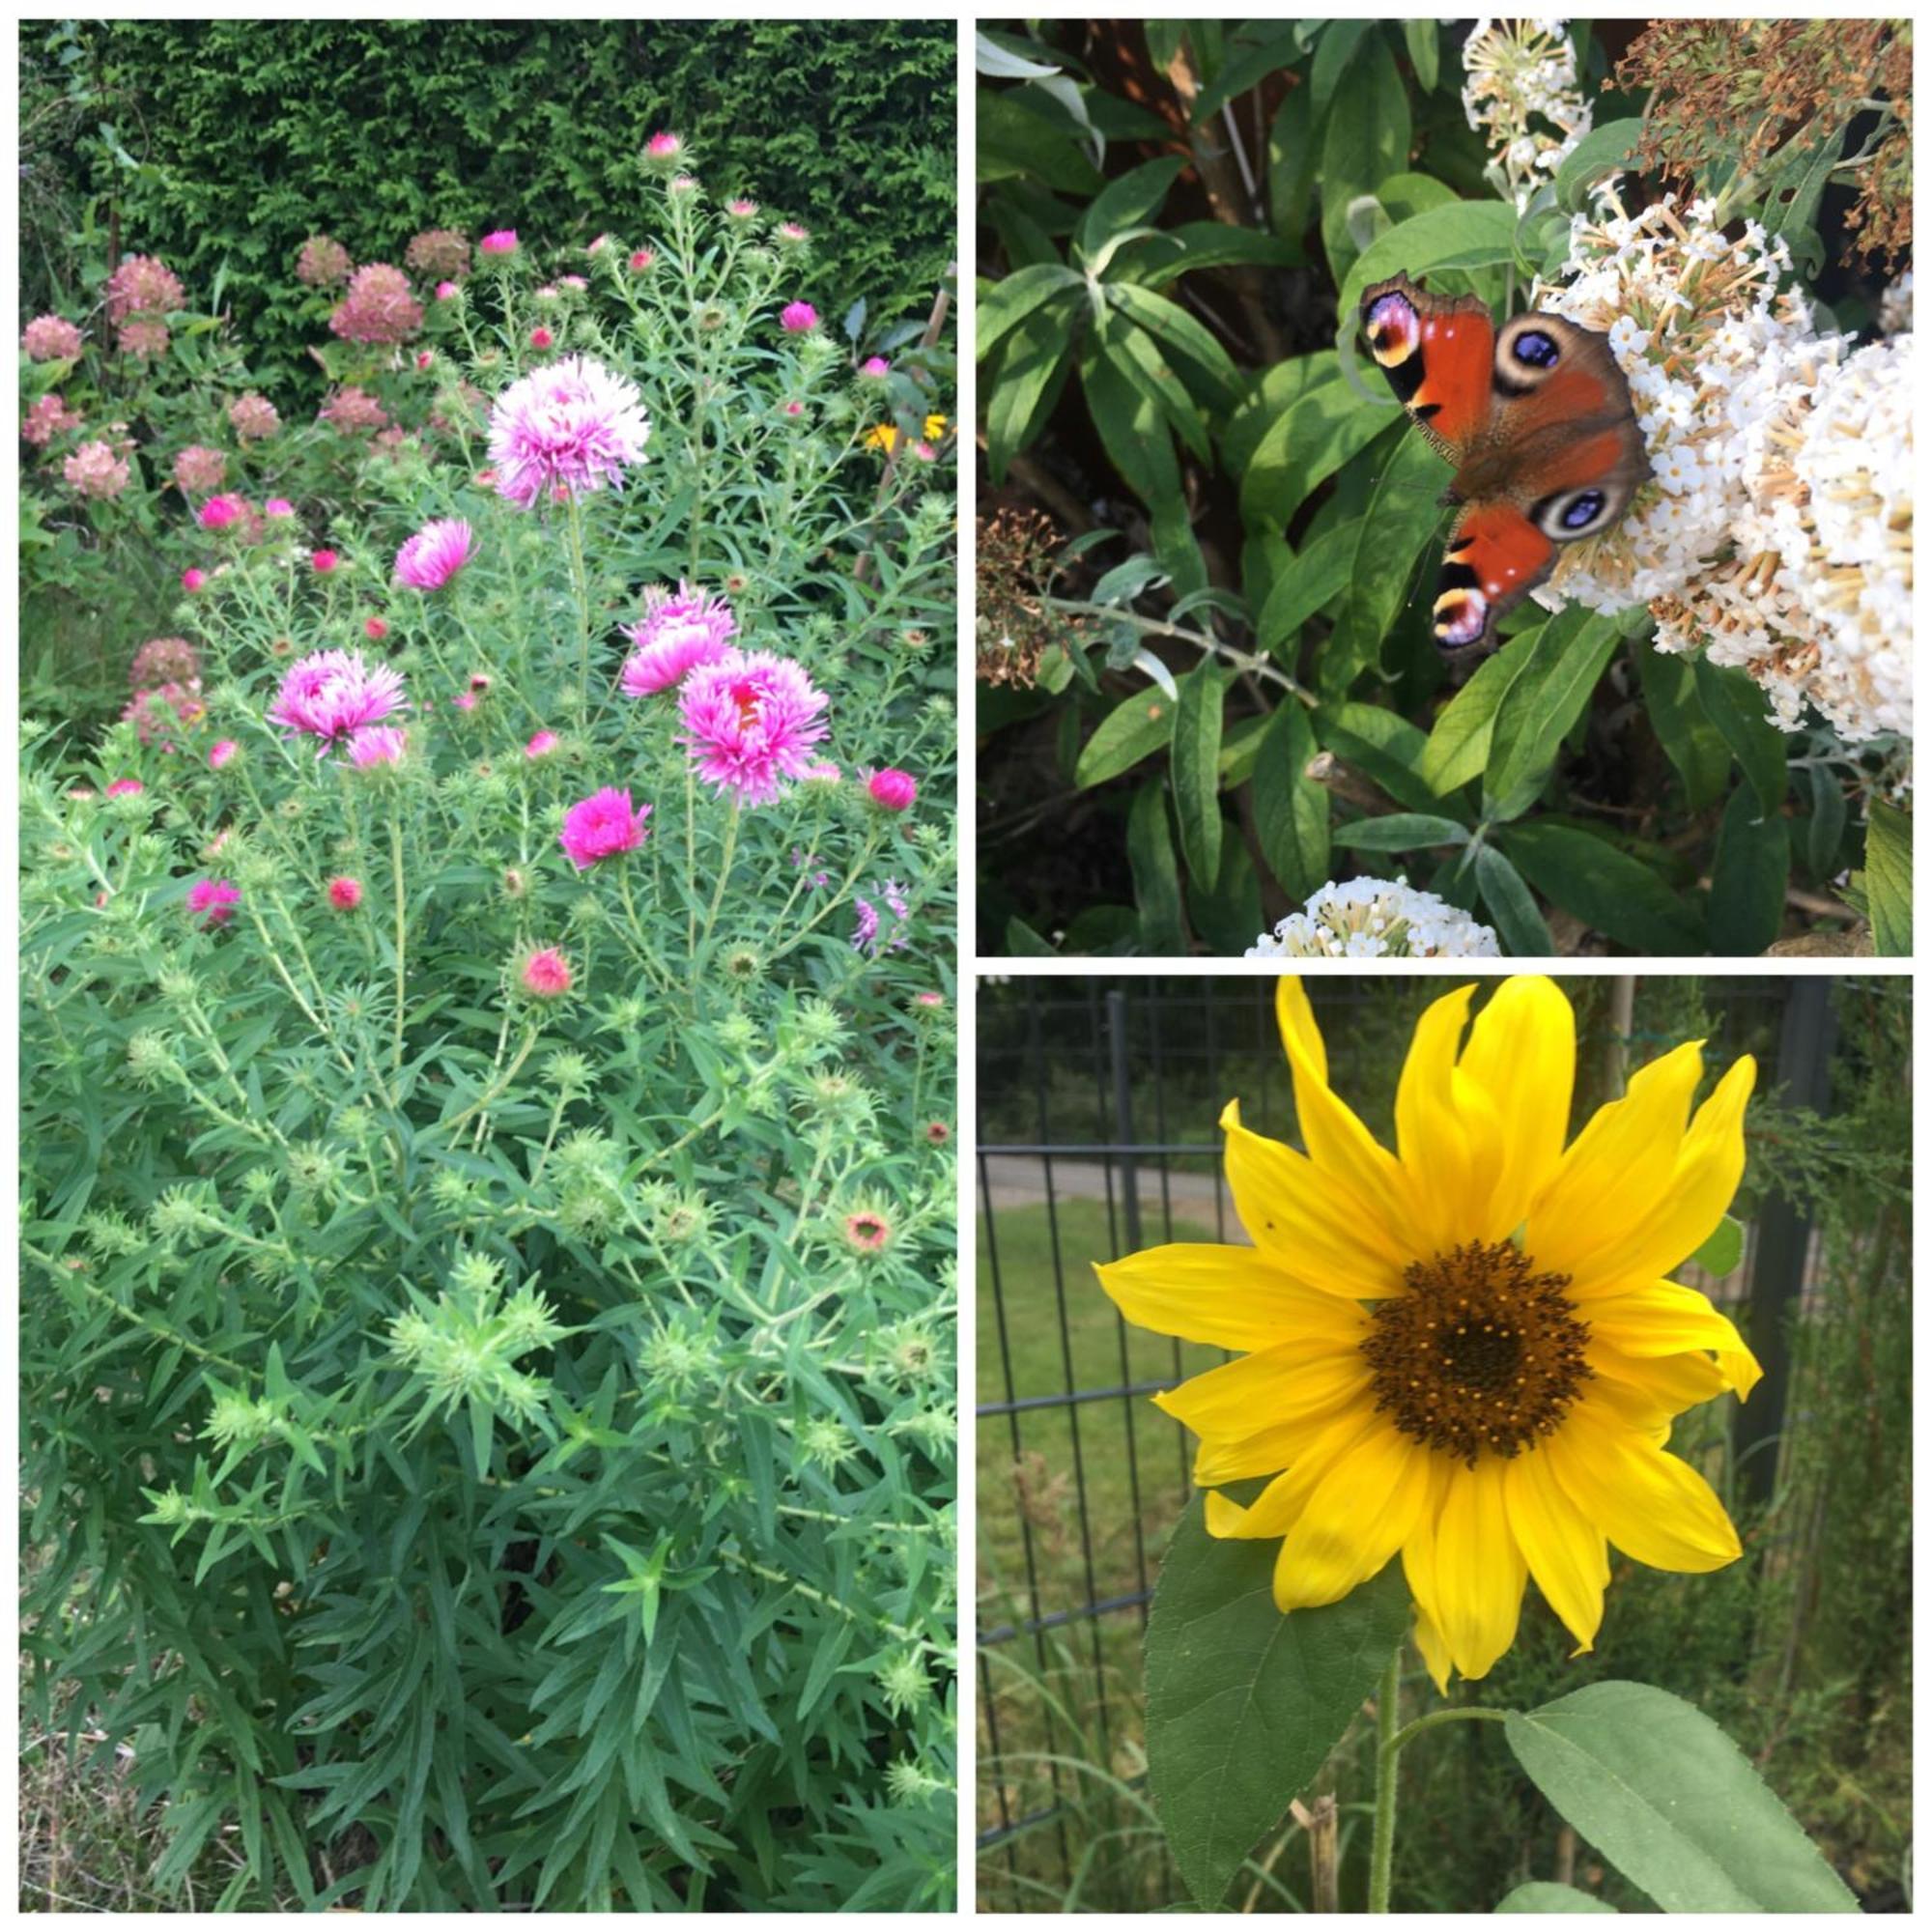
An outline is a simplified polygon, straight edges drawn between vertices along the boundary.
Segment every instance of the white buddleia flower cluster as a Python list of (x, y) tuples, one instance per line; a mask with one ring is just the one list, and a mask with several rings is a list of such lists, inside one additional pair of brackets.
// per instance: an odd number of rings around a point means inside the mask
[(1522, 209), (1591, 128), (1591, 111), (1581, 93), (1573, 43), (1564, 36), (1564, 21), (1477, 21), (1464, 46), (1463, 103), (1470, 128), (1482, 135), (1519, 209)]
[(1912, 364), (1909, 287), (1894, 304), (1908, 330), (1861, 350), (1846, 335), (1817, 333), (1804, 296), (1776, 288), (1789, 249), (1751, 220), (1734, 242), (1714, 225), (1715, 204), (1701, 200), (1681, 211), (1669, 195), (1637, 214), (1577, 216), (1562, 279), (1532, 290), (1531, 303), (1605, 333), (1627, 379), (1654, 474), (1628, 515), (1605, 537), (1570, 547), (1537, 599), (1553, 610), (1572, 600), (1605, 612), (1644, 603), (1657, 622), (1657, 648), (1747, 669), (1782, 728), (1798, 729), (1811, 706), (1851, 745), (1911, 731)]
[(1409, 887), (1406, 881), (1360, 877), (1343, 884), (1328, 882), (1310, 897), (1302, 911), (1290, 914), (1244, 953), (1247, 958), (1499, 956), (1495, 932), (1434, 894)]

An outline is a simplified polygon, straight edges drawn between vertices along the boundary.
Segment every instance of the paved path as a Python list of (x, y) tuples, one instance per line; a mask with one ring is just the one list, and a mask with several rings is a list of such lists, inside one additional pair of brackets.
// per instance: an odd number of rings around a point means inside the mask
[[(1223, 1206), (1225, 1238), (1234, 1243), (1246, 1240), (1235, 1214), (1231, 1193), (1216, 1176), (1192, 1172), (1162, 1171), (1157, 1161), (1144, 1159), (1137, 1166), (1136, 1179), (1146, 1239), (1160, 1239), (1166, 1206), (1178, 1216), (1214, 1230), (1216, 1195)], [(989, 1196), (994, 1210), (1042, 1205), (1048, 1200), (1049, 1163), (1037, 1156), (987, 1154), (980, 1163), (980, 1190)], [(1107, 1201), (1110, 1182), (1117, 1208), (1124, 1206), (1124, 1170), (1122, 1164), (1058, 1157), (1050, 1162), (1051, 1191), (1056, 1200), (1074, 1198)]]

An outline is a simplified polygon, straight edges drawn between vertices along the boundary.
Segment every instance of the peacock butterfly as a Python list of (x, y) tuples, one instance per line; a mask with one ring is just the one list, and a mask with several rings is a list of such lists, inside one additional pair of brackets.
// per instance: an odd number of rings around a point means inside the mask
[(1553, 314), (1533, 310), (1495, 327), (1486, 304), (1474, 296), (1436, 298), (1401, 275), (1369, 288), (1361, 298), (1360, 320), (1370, 349), (1406, 412), (1456, 468), (1443, 501), (1463, 506), (1446, 547), (1434, 611), (1437, 647), (1458, 657), (1493, 642), (1497, 620), (1553, 571), (1558, 546), (1601, 534), (1616, 523), (1650, 471), (1628, 386), (1604, 336)]

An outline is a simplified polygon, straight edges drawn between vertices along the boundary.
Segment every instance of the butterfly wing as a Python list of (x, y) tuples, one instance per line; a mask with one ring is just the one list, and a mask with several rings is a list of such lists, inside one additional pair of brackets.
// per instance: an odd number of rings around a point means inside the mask
[(1459, 655), (1493, 641), (1497, 621), (1553, 571), (1562, 545), (1603, 533), (1620, 518), (1650, 470), (1626, 382), (1603, 336), (1553, 315), (1533, 311), (1495, 329), (1476, 298), (1436, 298), (1401, 276), (1366, 292), (1361, 313), (1370, 347), (1408, 412), (1457, 466), (1449, 498), (1466, 505), (1452, 533), (1438, 584), (1434, 626), (1439, 647)]

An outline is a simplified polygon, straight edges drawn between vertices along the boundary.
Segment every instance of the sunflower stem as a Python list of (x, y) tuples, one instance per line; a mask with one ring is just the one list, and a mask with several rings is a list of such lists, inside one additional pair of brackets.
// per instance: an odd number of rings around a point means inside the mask
[(1398, 1752), (1420, 1733), (1442, 1723), (1462, 1719), (1506, 1720), (1510, 1713), (1497, 1708), (1469, 1705), (1437, 1710), (1411, 1721), (1381, 1747), (1384, 1751)]
[(1401, 1732), (1399, 1728), (1399, 1703), (1403, 1644), (1399, 1641), (1392, 1651), (1381, 1680), (1378, 1701), (1378, 1738), (1376, 1794), (1367, 1909), (1372, 1915), (1389, 1912)]

